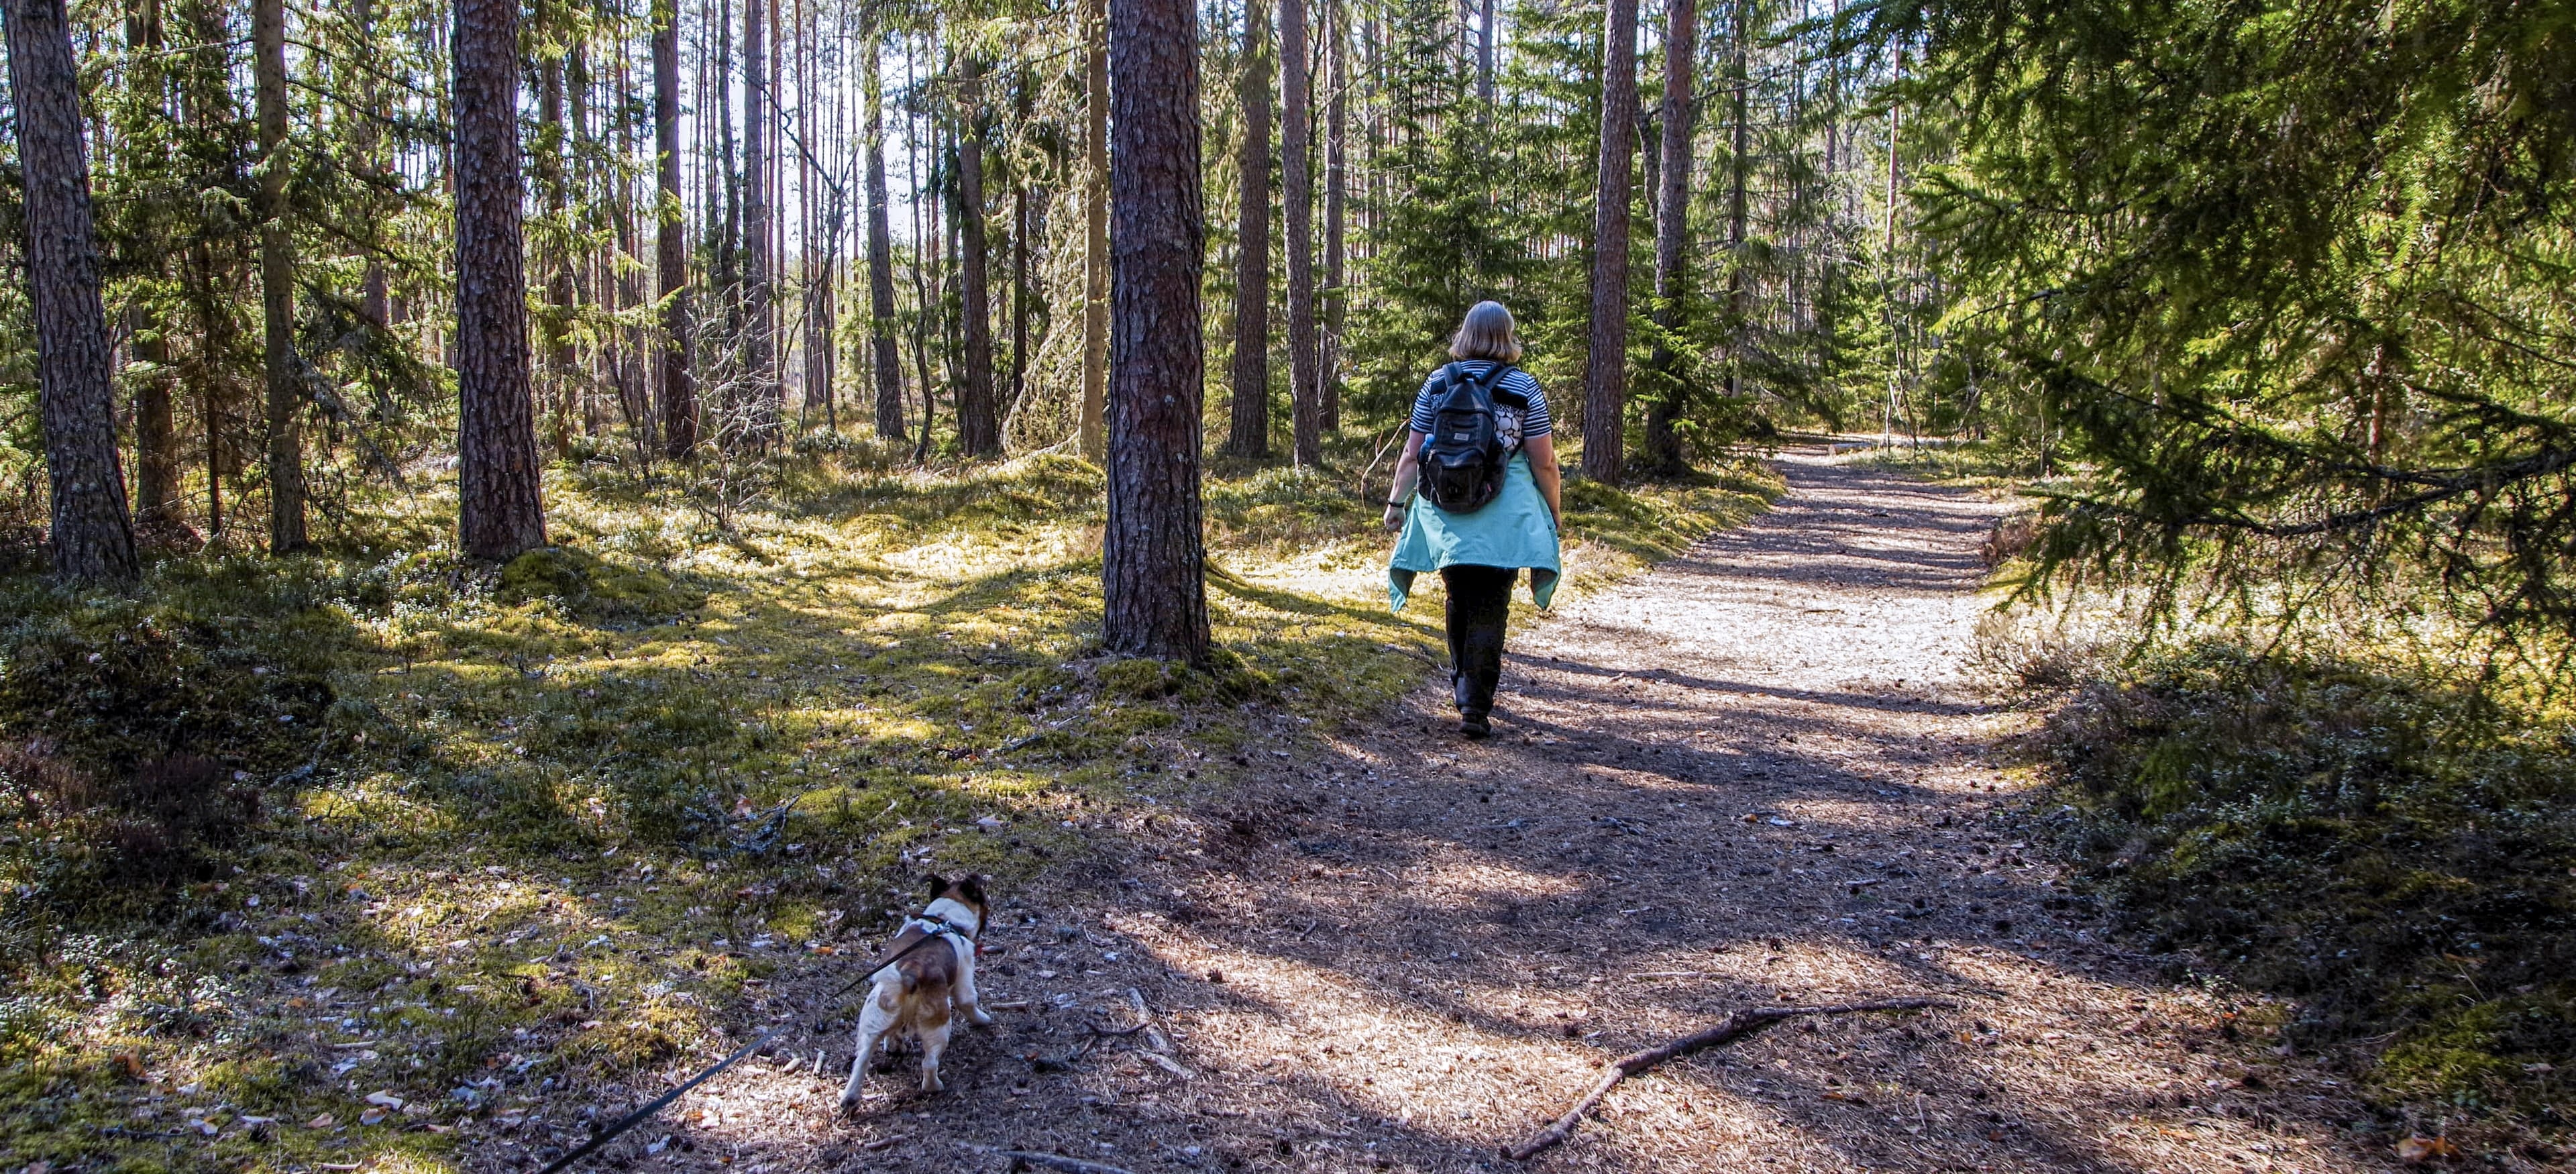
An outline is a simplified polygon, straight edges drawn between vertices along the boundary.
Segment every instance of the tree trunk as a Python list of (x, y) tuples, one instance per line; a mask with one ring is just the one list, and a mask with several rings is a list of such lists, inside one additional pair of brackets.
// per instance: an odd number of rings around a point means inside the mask
[[(1661, 330), (1651, 362), (1661, 384), (1647, 414), (1643, 456), (1648, 467), (1661, 472), (1676, 472), (1687, 464), (1676, 425), (1688, 404), (1682, 364), (1666, 340), (1685, 324), (1688, 277), (1686, 266), (1687, 215), (1691, 167), (1692, 95), (1696, 24), (1695, 0), (1667, 0), (1667, 11), (1655, 254), (1655, 316)], [(1745, 7), (1744, 0), (1735, 0), (1739, 12)]]
[(868, 263), (870, 290), (870, 335), (875, 385), (874, 418), (876, 434), (885, 440), (906, 437), (899, 354), (894, 334), (896, 310), (891, 251), (890, 200), (885, 167), (882, 89), (877, 31), (871, 23), (860, 51), (868, 122), (866, 148), (868, 219)]
[(1346, 94), (1350, 85), (1343, 0), (1325, 0), (1327, 116), (1324, 211), (1324, 330), (1321, 348), (1321, 428), (1334, 433), (1341, 428), (1343, 341), (1347, 312), (1345, 233), (1347, 174), (1347, 137)]
[(519, 0), (456, 0), (454, 59), (457, 359), (459, 405), (460, 543), (468, 555), (485, 560), (505, 560), (546, 543), (530, 388), (517, 112)]
[[(616, 392), (621, 418), (639, 455), (649, 462), (660, 441), (654, 409), (651, 330), (621, 322), (607, 329), (615, 355), (606, 366)], [(616, 238), (603, 257), (604, 278), (614, 298), (609, 310), (621, 316), (646, 304), (640, 270), (643, 265), (634, 181), (611, 170), (609, 200)], [(631, 39), (618, 38), (607, 109), (615, 152), (620, 159), (634, 159), (638, 147)]]
[(53, 562), (57, 574), (76, 579), (132, 579), (139, 567), (115, 436), (111, 358), (100, 291), (99, 263), (79, 102), (80, 90), (67, 16), (61, 0), (5, 0), (5, 32), (24, 196), (28, 290), (36, 336), (40, 418), (49, 476)]
[(1108, 19), (1104, 0), (1083, 0), (1086, 46), (1085, 109), (1085, 295), (1083, 320), (1079, 444), (1086, 458), (1102, 460), (1105, 454), (1105, 408), (1110, 326), (1110, 306), (1108, 109), (1110, 104)]
[(747, 411), (751, 437), (765, 444), (775, 436), (780, 423), (773, 409), (779, 395), (774, 338), (769, 330), (774, 292), (770, 245), (773, 218), (769, 187), (768, 111), (769, 105), (766, 0), (744, 0), (744, 156), (742, 166), (743, 203), (744, 313)]
[(1728, 212), (1727, 352), (1726, 393), (1731, 397), (1740, 395), (1746, 322), (1747, 270), (1745, 252), (1748, 241), (1748, 191), (1752, 156), (1749, 127), (1749, 66), (1747, 6), (1739, 1), (1732, 10), (1730, 89), (1730, 138)]
[[(1892, 104), (1889, 110), (1884, 206), (1884, 242), (1880, 259), (1881, 297), (1889, 347), (1888, 382), (1883, 417), (1883, 435), (1892, 438), (1895, 429), (1900, 391), (1899, 323), (1895, 306), (1898, 217), (1897, 203), (1900, 187), (1901, 108)], [(1893, 77), (1901, 83), (1905, 66), (1905, 47), (1900, 43), (1894, 63)]]
[(758, 162), (762, 170), (770, 220), (760, 239), (767, 252), (768, 298), (760, 318), (765, 361), (760, 367), (762, 392), (761, 411), (766, 430), (765, 442), (775, 443), (783, 439), (784, 401), (784, 350), (793, 348), (784, 329), (785, 300), (782, 292), (787, 272), (785, 261), (784, 106), (779, 96), (783, 82), (783, 51), (787, 40), (778, 0), (766, 0), (767, 60), (761, 75), (762, 112), (766, 121), (763, 153)]
[(1625, 358), (1632, 147), (1637, 110), (1635, 74), (1636, 0), (1606, 0), (1602, 91), (1590, 303), (1591, 315), (1581, 469), (1588, 478), (1616, 486), (1622, 477), (1626, 388)]
[(722, 190), (710, 192), (709, 218), (717, 218), (716, 197), (721, 196), (721, 218), (712, 231), (713, 292), (717, 304), (707, 312), (719, 323), (719, 339), (710, 366), (714, 388), (713, 425), (715, 443), (729, 450), (741, 444), (739, 366), (742, 291), (740, 249), (742, 173), (738, 164), (734, 94), (733, 10), (730, 0), (720, 0), (715, 25), (714, 92), (704, 100), (714, 111), (718, 156), (708, 178)]
[[(384, 114), (379, 78), (374, 72), (361, 70), (357, 83), (358, 106), (355, 136), (358, 157), (369, 170), (371, 179), (388, 167), (382, 151), (382, 121)], [(381, 251), (371, 247), (365, 255), (360, 284), (360, 318), (380, 331), (391, 326), (389, 279)], [(361, 44), (373, 44), (375, 28), (373, 0), (352, 0), (349, 14)]]
[(1238, 153), (1239, 188), (1237, 269), (1231, 406), (1226, 451), (1231, 455), (1256, 459), (1269, 456), (1268, 333), (1268, 282), (1270, 182), (1270, 101), (1267, 29), (1270, 18), (1267, 0), (1249, 0), (1246, 8), (1244, 61), (1238, 87), (1245, 125)]
[(679, 137), (681, 113), (678, 71), (678, 0), (657, 0), (653, 13), (654, 112), (657, 155), (657, 253), (658, 289), (664, 301), (661, 317), (664, 335), (659, 370), (665, 451), (671, 458), (685, 460), (693, 455), (699, 438), (698, 404), (693, 371), (694, 334), (687, 266), (689, 244), (680, 189)]
[[(564, 153), (571, 137), (565, 122), (563, 62), (560, 57), (549, 56), (540, 61), (536, 143), (530, 154), (534, 163), (533, 185), (552, 231), (541, 239), (540, 257), (546, 284), (546, 311), (540, 316), (550, 448), (557, 457), (569, 455), (575, 378), (573, 349), (569, 325), (575, 299), (569, 245)], [(540, 2), (536, 10), (546, 14), (551, 6)]]
[(1014, 412), (1023, 401), (1028, 360), (1027, 299), (1029, 254), (1028, 245), (1029, 223), (1028, 188), (1024, 181), (1013, 186), (1012, 277), (1010, 291), (1010, 310), (1012, 335), (1011, 402)]
[(963, 376), (958, 393), (959, 448), (970, 457), (1000, 456), (1002, 449), (995, 399), (986, 214), (983, 187), (982, 61), (970, 52), (961, 61), (960, 85), (962, 92), (958, 148), (958, 211)]
[[(915, 452), (915, 463), (926, 463), (933, 444), (938, 382), (929, 352), (929, 341), (940, 299), (932, 242), (939, 239), (939, 202), (928, 198), (920, 183), (925, 139), (935, 140), (935, 133), (928, 134), (908, 111), (906, 119), (907, 175), (913, 180), (914, 198), (908, 201), (912, 224), (911, 272), (917, 311), (914, 315), (911, 343), (922, 409), (922, 415)], [(906, 90), (918, 90), (913, 44), (909, 36), (905, 37)], [(927, 144), (929, 157), (936, 161), (938, 146), (934, 140)]]
[[(135, 522), (144, 529), (178, 524), (182, 509), (169, 341), (159, 308), (139, 298), (127, 310), (131, 357), (142, 369), (134, 383), (132, 400), (135, 428), (136, 485)], [(157, 0), (136, 0), (128, 10), (126, 22), (127, 45), (132, 54), (131, 85), (146, 97), (153, 118), (167, 113), (168, 79), (160, 57), (165, 38)], [(149, 261), (155, 277), (167, 272), (158, 258)], [(151, 151), (159, 151), (160, 144), (135, 144)]]
[(287, 192), (291, 163), (286, 154), (288, 118), (284, 61), (285, 17), (283, 0), (257, 0), (253, 6), (254, 87), (261, 161), (259, 166), (261, 267), (266, 421), (269, 434), (266, 451), (271, 510), (270, 549), (273, 554), (291, 553), (308, 547), (300, 427), (301, 398), (295, 365), (293, 278), (295, 265)]
[(1104, 644), (1113, 652), (1205, 665), (1211, 641), (1204, 592), (1200, 476), (1203, 331), (1199, 302), (1204, 255), (1196, 13), (1192, 0), (1113, 0), (1110, 9), (1116, 170), (1111, 179), (1116, 219), (1112, 385), (1108, 411), (1107, 521), (1104, 538)]
[(165, 328), (157, 314), (138, 306), (129, 316), (133, 360), (146, 367), (134, 384), (133, 398), (136, 462), (136, 522), (147, 530), (180, 522), (182, 510), (170, 353)]
[(1488, 115), (1496, 97), (1495, 84), (1497, 48), (1496, 40), (1497, 0), (1482, 0), (1479, 24), (1477, 94)]
[(1320, 463), (1321, 412), (1313, 258), (1310, 59), (1306, 0), (1282, 0), (1280, 11), (1282, 60), (1282, 160), (1292, 418), (1294, 460), (1302, 468)]

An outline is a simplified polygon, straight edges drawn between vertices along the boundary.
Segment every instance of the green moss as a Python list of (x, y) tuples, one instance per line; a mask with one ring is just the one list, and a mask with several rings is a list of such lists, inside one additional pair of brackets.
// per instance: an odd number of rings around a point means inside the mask
[(659, 568), (622, 566), (571, 546), (554, 546), (528, 552), (507, 563), (500, 571), (498, 599), (508, 605), (549, 598), (581, 618), (605, 622), (660, 620), (704, 606), (707, 591), (685, 587)]
[(2292, 1041), (2312, 1049), (2370, 1037), (2390, 1041), (2357, 1071), (2365, 1087), (2390, 1102), (2467, 1108), (2563, 1129), (2561, 1061), (2576, 1051), (2576, 1020), (2565, 975), (2576, 971), (2576, 722), (2553, 708), (2469, 693), (2384, 669), (2204, 644), (2144, 657), (2120, 679), (2095, 683), (2059, 710), (2038, 742), (2076, 812), (2059, 823), (2061, 844), (2134, 930), (2159, 949), (2188, 949), (2237, 980), (2291, 999), (2299, 1010), (2285, 1028)]
[[(0, 850), (0, 1055), (0, 1167), (73, 1154), (100, 1166), (272, 1169), (375, 1157), (388, 1169), (443, 1163), (451, 1142), (389, 1122), (361, 1128), (352, 1090), (382, 1088), (447, 1109), (456, 1085), (492, 1077), (617, 1080), (716, 1045), (721, 1012), (801, 965), (807, 950), (861, 948), (920, 901), (915, 882), (928, 869), (994, 873), (1006, 895), (1042, 867), (1085, 852), (1137, 796), (1221, 789), (1276, 714), (1325, 730), (1379, 713), (1440, 663), (1436, 607), (1386, 614), (1377, 512), (1354, 436), (1321, 469), (1245, 469), (1208, 483), (1213, 658), (1203, 670), (1104, 656), (1099, 647), (1100, 471), (1060, 455), (931, 475), (863, 449), (805, 451), (770, 470), (764, 498), (715, 520), (687, 486), (590, 465), (549, 475), (550, 522), (566, 543), (490, 569), (437, 554), (328, 553), (289, 559), (166, 562), (134, 596), (81, 596), (31, 580), (0, 582), (18, 620), (0, 642), (0, 736), (57, 738), (85, 763), (120, 764), (184, 744), (248, 774), (263, 803), (242, 837), (211, 848), (199, 871), (135, 889), (122, 905), (90, 901), (41, 850), (59, 815), (29, 804)], [(1773, 485), (1748, 468), (1691, 484), (1583, 492), (1569, 552), (1568, 599), (1758, 508)], [(100, 1058), (130, 1050), (170, 1088), (191, 1082), (291, 1123), (332, 1112), (340, 1126), (181, 1146), (97, 1130), (130, 1123), (132, 1087)], [(377, 533), (448, 533), (444, 490), (382, 504)], [(66, 687), (145, 703), (71, 708), (47, 699)]]
[(2430, 984), (2409, 1001), (2423, 1008), (2426, 1017), (2381, 1054), (2376, 1075), (2383, 1086), (2398, 1095), (2480, 1109), (2513, 1109), (2554, 1115), (2576, 1089), (2558, 1068), (2576, 1049), (2576, 983), (2563, 983), (2493, 998), (2473, 983)]

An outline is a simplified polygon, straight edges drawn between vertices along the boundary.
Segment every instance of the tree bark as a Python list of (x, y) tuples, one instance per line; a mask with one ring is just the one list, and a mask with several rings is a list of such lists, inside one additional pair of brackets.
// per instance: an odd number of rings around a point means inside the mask
[(764, 444), (774, 438), (781, 423), (775, 410), (781, 392), (776, 371), (775, 340), (770, 330), (774, 292), (770, 245), (773, 218), (769, 187), (768, 111), (769, 105), (766, 0), (744, 0), (744, 93), (743, 223), (745, 360), (751, 437)]
[(1602, 91), (1590, 301), (1591, 314), (1581, 469), (1586, 477), (1615, 486), (1622, 478), (1626, 376), (1624, 364), (1627, 329), (1631, 169), (1637, 110), (1635, 76), (1636, 0), (1606, 0)]
[(1477, 94), (1481, 104), (1487, 108), (1488, 116), (1496, 95), (1495, 84), (1497, 49), (1496, 38), (1497, 0), (1482, 0), (1479, 23)]
[[(1896, 315), (1895, 288), (1900, 178), (1901, 106), (1889, 106), (1884, 206), (1884, 240), (1880, 262), (1882, 302), (1890, 350), (1886, 401), (1883, 414), (1883, 435), (1892, 437), (1896, 426), (1903, 354), (1899, 342), (1900, 323)], [(1895, 80), (1902, 83), (1906, 61), (1905, 47), (1900, 41), (1892, 70)]]
[[(540, 61), (536, 141), (529, 153), (534, 163), (533, 187), (542, 204), (553, 235), (541, 236), (540, 262), (545, 274), (546, 308), (540, 317), (550, 447), (557, 458), (569, 455), (574, 381), (574, 356), (569, 325), (575, 299), (569, 247), (564, 152), (571, 138), (564, 117), (564, 75), (562, 58), (549, 56)], [(554, 9), (542, 0), (536, 6), (541, 22)]]
[(765, 151), (760, 160), (769, 207), (769, 224), (762, 240), (767, 256), (770, 294), (762, 316), (766, 362), (762, 367), (763, 419), (768, 431), (766, 439), (773, 443), (783, 440), (785, 352), (794, 347), (785, 330), (786, 230), (784, 220), (786, 193), (784, 174), (785, 105), (780, 96), (784, 81), (783, 54), (788, 38), (779, 0), (766, 0), (767, 58), (762, 74), (762, 111), (766, 120)]
[(5, 27), (20, 165), (23, 173), (28, 289), (36, 335), (39, 409), (49, 476), (52, 554), (56, 574), (75, 579), (126, 580), (140, 572), (115, 435), (113, 393), (77, 73), (63, 0), (6, 0), (0, 7)]
[(1108, 21), (1105, 0), (1083, 0), (1086, 43), (1085, 112), (1085, 296), (1082, 332), (1081, 396), (1078, 429), (1079, 444), (1086, 458), (1102, 460), (1105, 453), (1105, 409), (1110, 326), (1109, 157), (1108, 153), (1109, 67)]
[[(1664, 52), (1664, 72), (1655, 253), (1655, 317), (1661, 332), (1650, 364), (1662, 381), (1646, 417), (1644, 462), (1652, 469), (1671, 473), (1687, 465), (1676, 425), (1688, 403), (1679, 356), (1670, 349), (1667, 339), (1685, 325), (1688, 278), (1686, 267), (1687, 215), (1691, 167), (1692, 95), (1696, 24), (1696, 0), (1668, 0)], [(1739, 12), (1745, 0), (1735, 0)]]
[(721, 198), (721, 219), (712, 227), (712, 289), (716, 304), (707, 312), (719, 322), (719, 339), (710, 365), (714, 386), (713, 441), (729, 450), (740, 444), (740, 367), (742, 283), (740, 239), (743, 186), (737, 155), (733, 14), (731, 0), (720, 0), (715, 22), (715, 60), (713, 92), (704, 99), (704, 104), (713, 107), (717, 139), (715, 166), (708, 169), (710, 182), (721, 190), (709, 192), (708, 217), (717, 220), (717, 196)]
[(1752, 156), (1749, 133), (1749, 66), (1747, 6), (1739, 1), (1732, 9), (1730, 91), (1730, 136), (1727, 245), (1729, 254), (1727, 297), (1727, 347), (1726, 392), (1730, 397), (1741, 395), (1746, 313), (1747, 279), (1745, 251), (1748, 240), (1748, 191)]
[(1239, 208), (1234, 343), (1231, 368), (1232, 396), (1226, 452), (1236, 457), (1261, 458), (1269, 456), (1268, 334), (1268, 282), (1270, 182), (1270, 58), (1266, 40), (1270, 14), (1267, 0), (1248, 0), (1245, 15), (1244, 63), (1237, 90), (1245, 124), (1238, 152)]
[[(382, 122), (384, 115), (379, 79), (373, 72), (362, 71), (356, 83), (358, 107), (355, 136), (358, 157), (369, 170), (371, 179), (382, 174), (389, 166), (382, 152)], [(380, 331), (391, 326), (389, 278), (381, 250), (370, 248), (365, 255), (360, 284), (360, 318)], [(361, 44), (373, 44), (376, 12), (372, 0), (352, 0), (349, 14)]]
[(1013, 189), (1012, 273), (1009, 298), (1012, 338), (1011, 378), (1010, 382), (1012, 411), (1023, 402), (1028, 359), (1027, 300), (1029, 255), (1028, 240), (1030, 225), (1027, 183), (1016, 182)]
[(1313, 264), (1312, 124), (1307, 0), (1282, 0), (1280, 12), (1282, 59), (1282, 161), (1291, 390), (1293, 452), (1296, 465), (1303, 467), (1319, 464), (1322, 421)]
[[(139, 298), (127, 310), (131, 357), (142, 369), (133, 383), (132, 403), (135, 426), (136, 487), (135, 522), (145, 529), (178, 523), (182, 508), (173, 394), (175, 374), (171, 366), (167, 328), (158, 306)], [(150, 118), (156, 121), (167, 113), (168, 83), (160, 55), (165, 41), (158, 0), (135, 0), (127, 10), (126, 42), (132, 53), (131, 86), (147, 97)], [(155, 277), (167, 272), (158, 258), (149, 261)], [(135, 144), (148, 151), (162, 150), (161, 143)]]
[(868, 261), (870, 292), (870, 341), (875, 383), (874, 423), (877, 436), (884, 439), (906, 438), (899, 354), (894, 334), (896, 307), (891, 255), (890, 198), (885, 167), (882, 87), (878, 34), (872, 22), (864, 34), (865, 44), (860, 48), (864, 95), (867, 104), (866, 193), (868, 204)]
[(517, 109), (519, 0), (456, 0), (454, 59), (457, 365), (459, 399), (460, 545), (472, 558), (504, 560), (546, 544), (530, 387)]
[(1203, 332), (1199, 301), (1205, 247), (1201, 176), (1196, 10), (1191, 0), (1111, 0), (1110, 47), (1114, 105), (1114, 310), (1112, 387), (1108, 408), (1107, 521), (1104, 538), (1104, 643), (1111, 651), (1205, 665), (1211, 643), (1205, 597), (1200, 477)]
[(982, 62), (975, 53), (962, 57), (960, 84), (962, 95), (958, 148), (958, 211), (962, 329), (962, 379), (958, 394), (960, 447), (967, 456), (990, 457), (1002, 454), (995, 398), (989, 279), (989, 252), (983, 184)]
[(699, 414), (693, 369), (694, 333), (687, 263), (689, 244), (681, 193), (677, 0), (656, 0), (651, 48), (654, 72), (654, 110), (657, 159), (657, 221), (656, 260), (659, 293), (664, 300), (662, 311), (663, 343), (658, 364), (665, 451), (672, 459), (685, 460), (693, 456), (699, 437)]
[(1321, 429), (1330, 433), (1341, 428), (1343, 341), (1347, 312), (1345, 233), (1347, 181), (1347, 126), (1346, 95), (1350, 86), (1346, 21), (1342, 0), (1325, 0), (1327, 118), (1324, 210), (1324, 328), (1321, 346)]
[(270, 549), (273, 554), (291, 553), (308, 547), (300, 426), (301, 397), (295, 362), (293, 278), (295, 265), (286, 186), (292, 165), (286, 149), (288, 118), (284, 61), (285, 16), (283, 0), (256, 0), (253, 6), (254, 88), (261, 161), (258, 168), (266, 423), (268, 431), (266, 452), (270, 502)]
[(182, 511), (173, 390), (174, 379), (165, 327), (157, 314), (139, 306), (129, 314), (132, 358), (146, 369), (138, 373), (132, 397), (135, 431), (136, 475), (136, 522), (146, 529), (179, 523)]

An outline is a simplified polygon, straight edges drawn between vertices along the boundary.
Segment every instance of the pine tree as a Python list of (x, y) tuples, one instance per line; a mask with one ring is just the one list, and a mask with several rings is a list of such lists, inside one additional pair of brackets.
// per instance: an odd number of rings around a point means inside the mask
[(264, 360), (268, 436), (267, 465), (271, 511), (270, 548), (273, 553), (290, 553), (308, 547), (301, 427), (302, 396), (295, 347), (295, 261), (288, 188), (294, 165), (288, 146), (287, 82), (284, 63), (285, 17), (283, 0), (255, 0), (253, 5), (255, 90), (260, 144), (260, 268), (265, 341)]
[(881, 45), (873, 23), (864, 32), (860, 49), (867, 124), (865, 150), (868, 211), (868, 271), (870, 306), (869, 341), (875, 390), (874, 421), (877, 436), (888, 440), (906, 437), (899, 352), (895, 337), (897, 327), (889, 206), (890, 200), (885, 163)]
[(958, 395), (959, 446), (967, 455), (981, 457), (999, 456), (1002, 449), (994, 376), (986, 194), (984, 180), (986, 113), (984, 107), (983, 64), (977, 51), (970, 49), (961, 55), (959, 74), (960, 107), (957, 113), (957, 148), (956, 223), (958, 228), (962, 366)]
[(1108, 422), (1108, 517), (1103, 546), (1104, 643), (1111, 651), (1202, 665), (1209, 656), (1200, 489), (1203, 334), (1198, 309), (1204, 257), (1204, 214), (1201, 194), (1197, 16), (1191, 0), (1109, 0), (1109, 33), (1113, 104), (1114, 320)]
[(530, 383), (518, 133), (519, 13), (517, 0), (457, 0), (454, 62), (457, 330), (456, 355), (459, 406), (460, 542), (467, 555), (486, 560), (505, 560), (546, 544)]
[(693, 456), (700, 432), (696, 389), (693, 302), (688, 273), (688, 236), (681, 193), (680, 110), (678, 55), (679, 0), (653, 0), (651, 51), (653, 66), (657, 213), (656, 260), (659, 295), (663, 299), (661, 360), (657, 365), (665, 449), (670, 458), (683, 461)]
[(1082, 322), (1078, 440), (1084, 455), (1096, 460), (1105, 459), (1105, 420), (1110, 340), (1111, 286), (1109, 167), (1109, 20), (1105, 0), (1083, 0), (1080, 10), (1084, 34), (1084, 119), (1084, 310)]
[(1300, 467), (1312, 466), (1321, 460), (1322, 410), (1313, 265), (1312, 116), (1306, 0), (1280, 0), (1282, 73), (1281, 94), (1283, 199), (1294, 459)]
[(1326, 124), (1324, 263), (1323, 290), (1324, 326), (1320, 357), (1320, 422), (1323, 432), (1337, 432), (1342, 426), (1342, 353), (1348, 301), (1346, 252), (1348, 93), (1350, 88), (1346, 20), (1343, 0), (1325, 0)]
[[(1688, 466), (1676, 426), (1685, 408), (1690, 375), (1682, 369), (1681, 355), (1673, 349), (1686, 320), (1689, 275), (1686, 257), (1694, 113), (1693, 72), (1697, 16), (1695, 0), (1666, 0), (1666, 19), (1655, 226), (1654, 315), (1657, 334), (1649, 369), (1653, 394), (1646, 419), (1643, 459), (1647, 469), (1670, 474)], [(1741, 12), (1746, 0), (1732, 0), (1732, 6)]]
[(112, 386), (78, 80), (67, 17), (61, 0), (4, 0), (5, 30), (25, 208), (27, 278), (36, 331), (40, 409), (52, 507), (50, 542), (56, 574), (75, 579), (118, 580), (134, 578), (139, 566), (115, 440)]
[(1591, 318), (1585, 384), (1581, 470), (1586, 477), (1614, 486), (1622, 480), (1626, 400), (1625, 348), (1627, 335), (1630, 177), (1636, 109), (1635, 70), (1636, 9), (1634, 0), (1606, 0), (1598, 159), (1592, 249)]
[(1269, 358), (1271, 154), (1268, 28), (1271, 18), (1266, 0), (1246, 0), (1244, 44), (1237, 94), (1244, 119), (1237, 164), (1239, 198), (1230, 428), (1224, 451), (1233, 456), (1262, 459), (1269, 455)]

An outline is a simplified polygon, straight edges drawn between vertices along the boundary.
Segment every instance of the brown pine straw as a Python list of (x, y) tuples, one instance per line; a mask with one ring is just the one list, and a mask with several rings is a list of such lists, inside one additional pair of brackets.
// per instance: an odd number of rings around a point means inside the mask
[(1591, 1091), (1545, 1129), (1518, 1146), (1503, 1149), (1504, 1157), (1522, 1162), (1568, 1138), (1586, 1113), (1590, 1112), (1621, 1080), (1649, 1069), (1665, 1061), (1749, 1036), (1775, 1023), (1801, 1016), (1953, 1007), (1952, 1003), (1930, 998), (1915, 997), (1870, 1002), (1801, 1007), (1774, 1007), (1739, 1010), (1708, 1029), (1614, 1060)]
[(1133, 1174), (1124, 1168), (1051, 1154), (1029, 1151), (998, 1151), (1012, 1160), (1009, 1170), (1018, 1171), (1032, 1166), (1069, 1174)]

